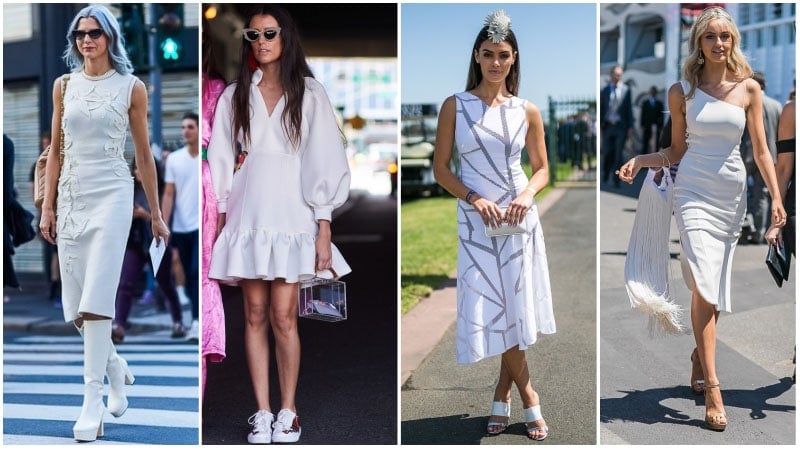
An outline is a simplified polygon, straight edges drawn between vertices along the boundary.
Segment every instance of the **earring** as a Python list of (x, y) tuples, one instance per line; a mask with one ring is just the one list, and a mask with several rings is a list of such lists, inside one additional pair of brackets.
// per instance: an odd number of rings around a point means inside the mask
[(703, 65), (704, 63), (704, 58), (702, 54), (697, 58), (697, 62), (699, 65)]

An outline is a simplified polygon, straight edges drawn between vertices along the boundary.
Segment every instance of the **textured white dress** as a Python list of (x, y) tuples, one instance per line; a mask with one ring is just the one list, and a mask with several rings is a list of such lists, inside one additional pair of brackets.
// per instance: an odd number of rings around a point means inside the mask
[(58, 183), (57, 210), (57, 239), (62, 285), (63, 312), (66, 321), (73, 321), (83, 312), (114, 318), (115, 299), (131, 222), (133, 203), (133, 180), (129, 166), (124, 157), (124, 147), (128, 128), (132, 89), (137, 78), (132, 75), (123, 75), (113, 70), (99, 77), (89, 77), (80, 72), (72, 73), (64, 98), (63, 126), (64, 130), (64, 159)]
[[(207, 156), (220, 213), (226, 213), (226, 223), (214, 245), (208, 277), (233, 286), (243, 279), (283, 279), (291, 283), (315, 277), (317, 220), (331, 220), (332, 211), (347, 200), (350, 186), (350, 172), (340, 132), (333, 109), (322, 85), (313, 78), (307, 78), (302, 109), (301, 141), (299, 149), (293, 147), (281, 124), (281, 115), (285, 106), (285, 98), (281, 98), (270, 116), (257, 86), (263, 74), (257, 69), (253, 74), (250, 96), (251, 118), (251, 146), (244, 149), (248, 154), (241, 168), (234, 173), (234, 154), (231, 124), (232, 110), (231, 101), (236, 84), (229, 85), (220, 96), (215, 113), (214, 126), (208, 148)], [(331, 244), (333, 256), (333, 267), (337, 275), (342, 276), (350, 272), (350, 268), (335, 245)], [(236, 140), (242, 142), (241, 134)]]
[[(746, 170), (740, 155), (739, 146), (746, 123), (745, 108), (712, 97), (698, 88), (692, 98), (686, 100), (687, 150), (680, 163), (674, 186), (674, 211), (681, 238), (685, 279), (690, 287), (694, 285), (700, 294), (719, 311), (731, 312), (730, 293), (730, 282), (734, 251), (737, 243), (746, 211)], [(689, 92), (689, 83), (681, 81), (684, 93)]]
[[(553, 334), (556, 330), (553, 312), (549, 276), (543, 234), (535, 203), (527, 214), (528, 233), (490, 238), (486, 236), (483, 221), (474, 207), (458, 199), (457, 211), (459, 245), (457, 268), (457, 362), (461, 364), (473, 363), (486, 357), (500, 354), (513, 347), (523, 350), (537, 341), (537, 333)], [(470, 92), (455, 94), (456, 108), (455, 141), (460, 162), (460, 179), (466, 186), (501, 206), (506, 206), (526, 188), (528, 179), (520, 164), (527, 131), (526, 100), (515, 97), (498, 106), (490, 107)]]

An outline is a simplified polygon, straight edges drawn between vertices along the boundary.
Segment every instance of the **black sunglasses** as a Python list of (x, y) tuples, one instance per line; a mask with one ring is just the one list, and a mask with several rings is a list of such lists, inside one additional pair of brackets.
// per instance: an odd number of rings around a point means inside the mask
[(92, 39), (97, 39), (101, 37), (104, 33), (102, 29), (94, 29), (87, 31), (77, 30), (73, 30), (71, 34), (74, 40), (84, 40), (87, 35)]
[(271, 41), (277, 38), (281, 31), (281, 27), (269, 27), (271, 28), (266, 28), (262, 31), (252, 28), (247, 28), (243, 30), (243, 35), (245, 39), (251, 42), (258, 41), (259, 37), (263, 34), (266, 41)]

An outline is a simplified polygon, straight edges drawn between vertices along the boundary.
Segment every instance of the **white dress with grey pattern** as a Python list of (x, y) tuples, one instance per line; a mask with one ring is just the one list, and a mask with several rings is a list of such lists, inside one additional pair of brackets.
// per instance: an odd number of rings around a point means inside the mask
[[(515, 347), (521, 350), (536, 342), (538, 333), (551, 334), (556, 332), (544, 240), (536, 206), (532, 206), (526, 217), (528, 233), (490, 238), (486, 236), (482, 220), (476, 209), (459, 199), (457, 214), (459, 239), (457, 277), (457, 329), (456, 348), (458, 364), (472, 363)], [(455, 94), (456, 106), (455, 140), (460, 163), (460, 178), (464, 184), (482, 196), (505, 207), (526, 188), (528, 179), (521, 166), (521, 158), (527, 132), (526, 101), (515, 97), (498, 106), (490, 107), (470, 92)]]

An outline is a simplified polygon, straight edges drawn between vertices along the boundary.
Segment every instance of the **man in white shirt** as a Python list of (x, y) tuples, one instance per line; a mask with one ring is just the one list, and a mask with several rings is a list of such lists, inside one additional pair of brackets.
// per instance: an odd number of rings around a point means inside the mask
[(171, 241), (179, 254), (186, 278), (186, 291), (191, 303), (193, 321), (187, 339), (198, 340), (199, 294), (199, 185), (200, 166), (198, 125), (199, 119), (197, 114), (190, 112), (184, 115), (182, 123), (182, 133), (186, 146), (171, 153), (167, 159), (165, 171), (165, 186), (162, 201), (162, 214), (166, 222), (171, 224)]

